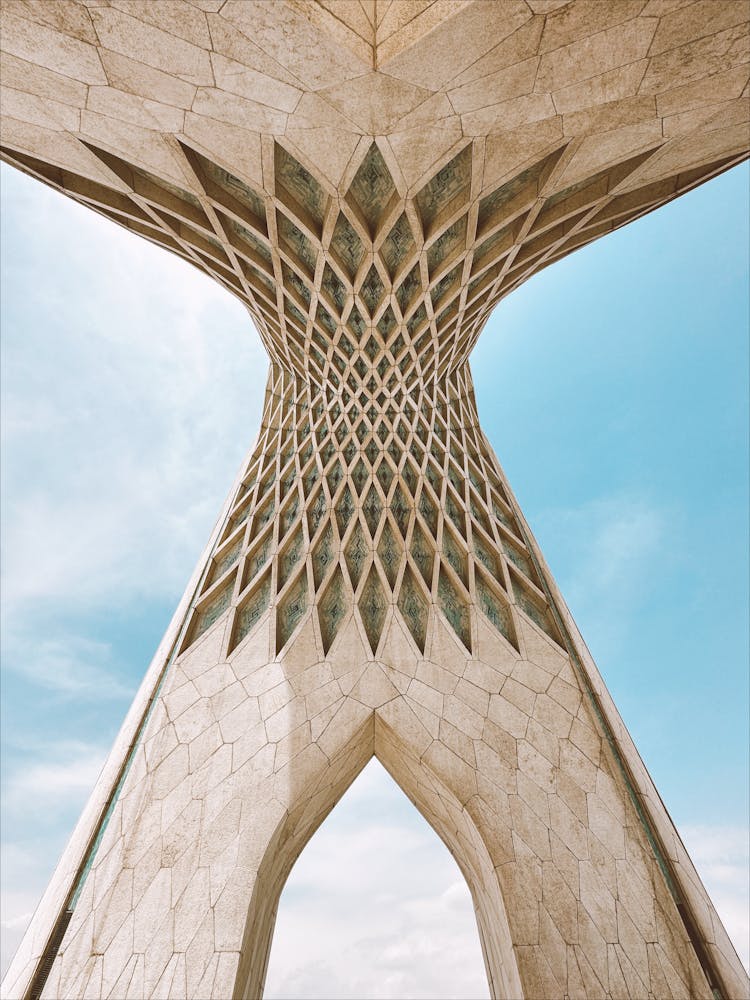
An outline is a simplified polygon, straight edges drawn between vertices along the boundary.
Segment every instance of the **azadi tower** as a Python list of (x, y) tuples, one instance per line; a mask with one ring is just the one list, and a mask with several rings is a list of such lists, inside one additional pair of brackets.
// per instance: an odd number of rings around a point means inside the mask
[(271, 357), (261, 429), (77, 828), (6, 978), (7, 998), (260, 998), (280, 892), (307, 840), (374, 753), (452, 851), (472, 892), (491, 994), (510, 999), (745, 998), (748, 979), (573, 622), (478, 421), (468, 355), (497, 303), (538, 270), (735, 165), (748, 153), (748, 3), (731, 0), (5, 0), (2, 27), (2, 155), (8, 162), (196, 266), (243, 301)]

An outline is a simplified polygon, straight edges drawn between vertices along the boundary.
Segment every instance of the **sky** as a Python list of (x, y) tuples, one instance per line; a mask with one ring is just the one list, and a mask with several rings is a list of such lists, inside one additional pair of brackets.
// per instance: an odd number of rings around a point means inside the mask
[[(748, 168), (745, 164), (538, 274), (497, 307), (472, 357), (480, 417), (543, 551), (639, 749), (742, 958), (748, 963)], [(2, 969), (6, 967), (58, 859), (259, 424), (266, 364), (260, 341), (241, 303), (186, 264), (4, 165), (0, 168), (2, 307), (2, 747)], [(356, 781), (301, 855), (283, 892), (269, 970), (267, 996), (481, 997), (488, 991), (467, 887), (448, 851), (375, 761)]]

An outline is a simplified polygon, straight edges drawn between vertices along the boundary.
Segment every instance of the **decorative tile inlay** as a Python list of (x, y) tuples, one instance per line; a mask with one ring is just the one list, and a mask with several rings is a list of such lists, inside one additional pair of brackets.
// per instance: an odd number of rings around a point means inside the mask
[(335, 559), (333, 530), (329, 521), (322, 532), (314, 550), (312, 558), (313, 574), (316, 590), (319, 589), (323, 581)]
[(183, 649), (187, 647), (203, 635), (224, 613), (230, 607), (235, 579), (234, 573), (229, 579), (196, 607)]
[(514, 571), (511, 575), (513, 593), (520, 609), (551, 638), (556, 642), (561, 643), (559, 632), (545, 600), (542, 595), (524, 582), (520, 574)]
[(345, 617), (349, 606), (346, 589), (340, 567), (337, 567), (332, 579), (323, 596), (318, 603), (318, 612), (324, 652), (327, 654), (335, 638), (341, 623)]
[(440, 608), (453, 629), (466, 648), (471, 652), (471, 637), (468, 605), (462, 598), (442, 567), (439, 574), (438, 591), (438, 600)]
[(394, 589), (400, 563), (401, 547), (389, 523), (385, 521), (377, 548), (377, 553), (390, 587)]
[(382, 585), (374, 566), (372, 566), (358, 601), (359, 609), (373, 655), (376, 653), (386, 614), (387, 604)]
[(271, 590), (271, 579), (268, 572), (247, 597), (243, 599), (236, 612), (234, 627), (228, 649), (229, 653), (251, 632), (260, 619), (270, 606)]
[(307, 611), (307, 579), (306, 574), (302, 573), (278, 604), (276, 620), (277, 626), (277, 654), (284, 647)]
[(291, 575), (298, 563), (302, 555), (303, 547), (303, 540), (301, 526), (299, 526), (293, 534), (280, 556), (278, 564), (277, 589), (281, 590)]
[(512, 616), (508, 602), (486, 582), (481, 572), (476, 573), (476, 588), (479, 608), (496, 629), (500, 632), (513, 647), (518, 651), (518, 643), (515, 632)]
[(398, 607), (420, 652), (424, 653), (428, 616), (428, 603), (408, 566), (405, 571), (398, 599)]

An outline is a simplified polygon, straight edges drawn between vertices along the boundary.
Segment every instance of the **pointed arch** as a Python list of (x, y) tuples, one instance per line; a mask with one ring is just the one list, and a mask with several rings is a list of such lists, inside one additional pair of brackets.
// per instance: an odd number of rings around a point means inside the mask
[(385, 722), (380, 714), (374, 713), (312, 778), (302, 768), (290, 777), (289, 806), (267, 842), (258, 870), (248, 911), (233, 997), (237, 1000), (256, 1000), (262, 998), (279, 900), (289, 874), (305, 846), (371, 758), (376, 757), (399, 788), (403, 791), (451, 852), (471, 892), (490, 991), (492, 998), (524, 997), (504, 903), (492, 858), (474, 819), (434, 764), (428, 765), (417, 748)]

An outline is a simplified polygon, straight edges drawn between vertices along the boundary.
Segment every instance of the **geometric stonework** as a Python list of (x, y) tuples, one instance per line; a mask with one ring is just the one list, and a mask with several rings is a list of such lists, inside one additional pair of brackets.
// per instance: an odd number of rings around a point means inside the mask
[(208, 273), (245, 304), (271, 358), (260, 432), (65, 854), (5, 980), (7, 997), (260, 997), (279, 895), (301, 849), (369, 759), (376, 755), (452, 850), (472, 892), (491, 992), (497, 998), (744, 997), (748, 980), (546, 566), (479, 422), (468, 357), (496, 303), (539, 270), (729, 168), (748, 156), (748, 10), (734, 0), (501, 0), (274, 0), (109, 0), (7, 0), (3, 8), (3, 159)]

